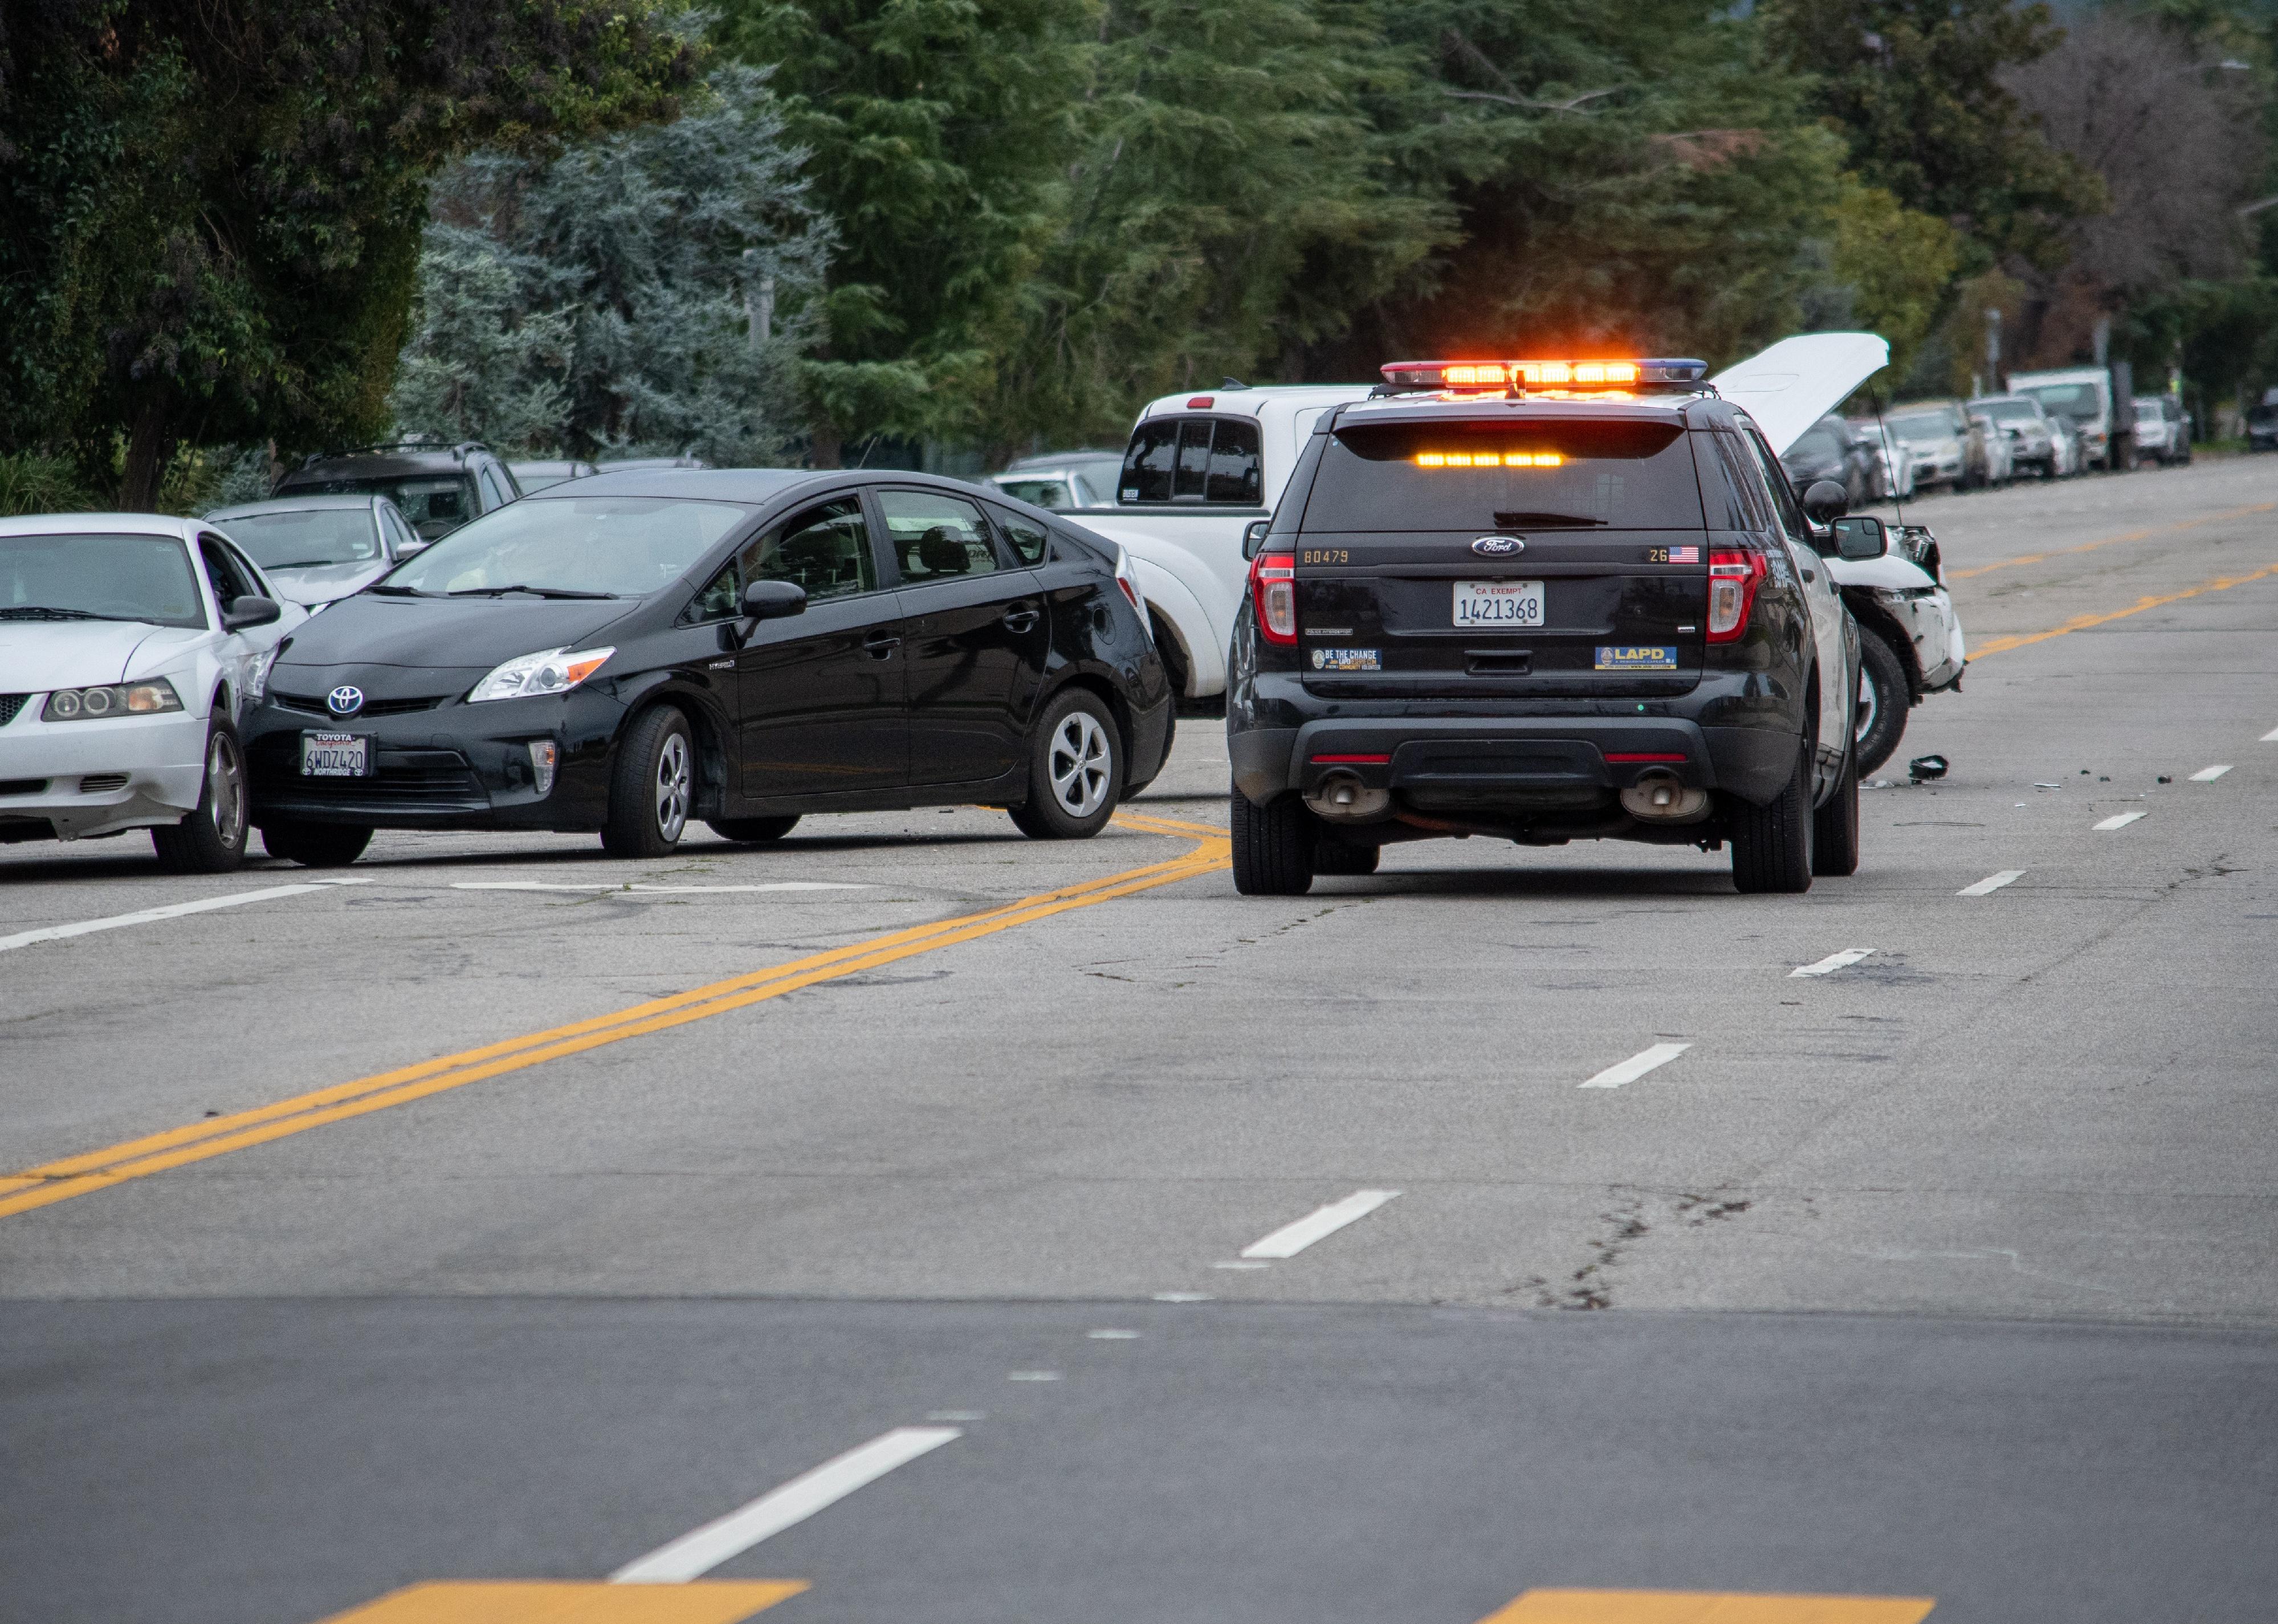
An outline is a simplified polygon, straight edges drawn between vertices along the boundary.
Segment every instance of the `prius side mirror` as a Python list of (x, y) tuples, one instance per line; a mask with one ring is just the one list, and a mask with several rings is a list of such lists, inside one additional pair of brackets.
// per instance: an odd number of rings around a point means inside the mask
[(1838, 556), (1847, 560), (1862, 561), (1884, 556), (1889, 545), (1888, 533), (1881, 520), (1871, 516), (1850, 516), (1833, 519), (1831, 527)]
[(1270, 527), (1271, 520), (1263, 519), (1249, 522), (1243, 529), (1242, 555), (1245, 560), (1253, 560), (1260, 551)]
[(226, 606), (221, 617), (225, 631), (234, 632), (273, 623), (281, 618), (281, 606), (277, 601), (265, 597), (247, 595), (236, 598)]
[(801, 614), (806, 607), (807, 597), (804, 588), (795, 583), (778, 580), (756, 580), (746, 584), (742, 594), (741, 609), (744, 616), (753, 621), (762, 621)]

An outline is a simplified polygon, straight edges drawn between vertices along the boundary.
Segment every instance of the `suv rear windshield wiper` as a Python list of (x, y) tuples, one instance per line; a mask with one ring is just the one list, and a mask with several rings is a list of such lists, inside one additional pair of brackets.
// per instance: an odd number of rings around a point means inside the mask
[(617, 598), (618, 594), (566, 589), (546, 588), (524, 584), (458, 590), (445, 595), (451, 596), (500, 596), (509, 593), (526, 593), (547, 599), (608, 599)]
[(1547, 527), (1602, 527), (1609, 522), (1601, 518), (1537, 511), (1496, 511), (1494, 516), (1498, 528)]
[(0, 608), (0, 619), (129, 621), (136, 617), (114, 615), (73, 608), (58, 608), (42, 606), (10, 606)]

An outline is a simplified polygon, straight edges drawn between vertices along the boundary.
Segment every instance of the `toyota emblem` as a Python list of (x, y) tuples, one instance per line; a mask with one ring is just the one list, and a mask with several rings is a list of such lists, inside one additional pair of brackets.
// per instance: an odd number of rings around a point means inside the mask
[(1499, 537), (1481, 537), (1470, 544), (1473, 552), (1483, 556), (1500, 557), (1514, 555), (1523, 552), (1525, 543), (1517, 538)]
[(326, 700), (327, 708), (335, 715), (342, 717), (351, 716), (360, 711), (364, 703), (364, 695), (360, 689), (352, 685), (342, 685), (332, 690)]

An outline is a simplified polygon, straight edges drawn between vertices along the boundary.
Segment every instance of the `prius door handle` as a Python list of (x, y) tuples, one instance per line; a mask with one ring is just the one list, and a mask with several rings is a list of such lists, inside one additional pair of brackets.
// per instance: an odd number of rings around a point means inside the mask
[(862, 644), (864, 652), (873, 659), (883, 660), (890, 657), (895, 649), (901, 645), (901, 637), (875, 632)]
[(1037, 625), (1041, 618), (1040, 611), (1031, 606), (1016, 606), (1005, 614), (1002, 622), (1007, 629), (1016, 633), (1026, 633)]

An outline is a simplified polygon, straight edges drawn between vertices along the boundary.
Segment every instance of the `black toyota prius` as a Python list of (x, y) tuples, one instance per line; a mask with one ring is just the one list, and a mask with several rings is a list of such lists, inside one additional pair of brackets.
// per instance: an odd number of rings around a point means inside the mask
[(245, 736), (256, 823), (271, 853), (315, 866), (353, 862), (376, 828), (598, 831), (608, 852), (632, 858), (670, 854), (692, 819), (734, 842), (775, 841), (806, 814), (974, 802), (1005, 806), (1021, 831), (1038, 838), (1085, 838), (1159, 771), (1171, 746), (1173, 700), (1120, 549), (1043, 511), (944, 479), (900, 473), (648, 469), (591, 477), (513, 503), (457, 530), (294, 631), (266, 673)]

